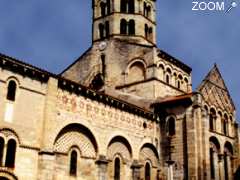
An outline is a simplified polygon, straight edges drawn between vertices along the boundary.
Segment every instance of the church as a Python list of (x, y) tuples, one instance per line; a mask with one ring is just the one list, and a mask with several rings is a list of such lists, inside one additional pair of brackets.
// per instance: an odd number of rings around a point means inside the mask
[(240, 179), (239, 129), (236, 117), (236, 110), (233, 101), (216, 64), (202, 81), (196, 90), (192, 90), (191, 67), (157, 47), (156, 40), (156, 0), (92, 0), (92, 45), (88, 50), (59, 74), (54, 74), (9, 56), (0, 53), (0, 180), (189, 180), (229, 180)]

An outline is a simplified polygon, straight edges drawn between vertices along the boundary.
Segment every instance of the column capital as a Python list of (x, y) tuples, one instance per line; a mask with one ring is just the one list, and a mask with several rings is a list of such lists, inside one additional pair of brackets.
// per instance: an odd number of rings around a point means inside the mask
[(96, 159), (96, 164), (108, 164), (109, 162), (106, 157), (107, 156), (101, 155), (100, 154), (97, 160)]
[(138, 162), (140, 161), (136, 160), (133, 160), (133, 162), (131, 166), (132, 169), (140, 169), (143, 165)]
[(220, 163), (223, 159), (224, 155), (225, 154), (218, 154), (218, 159)]

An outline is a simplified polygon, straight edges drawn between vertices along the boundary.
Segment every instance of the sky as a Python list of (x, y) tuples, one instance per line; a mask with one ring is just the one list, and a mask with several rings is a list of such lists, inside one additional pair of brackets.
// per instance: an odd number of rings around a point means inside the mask
[[(14, 0), (0, 0), (0, 52), (24, 61), (33, 65), (57, 74), (70, 64), (84, 52), (87, 48), (91, 46), (91, 27), (92, 19), (91, 0)], [(240, 23), (239, 19), (240, 15), (240, 0), (238, 1), (239, 5), (228, 13), (224, 13), (232, 1), (218, 1), (218, 3), (224, 2), (225, 6), (225, 11), (210, 10), (200, 11), (193, 11), (193, 2), (198, 0), (177, 1), (175, 0), (157, 0), (157, 37), (158, 47), (190, 66), (193, 70), (192, 75), (193, 88), (197, 87), (216, 62), (233, 99), (237, 109), (240, 109), (240, 99), (239, 95), (240, 79), (238, 75), (240, 68)], [(204, 4), (209, 3), (209, 0), (197, 2), (201, 4), (201, 8), (204, 8)], [(216, 4), (217, 0), (211, 0)], [(213, 2), (210, 7), (212, 9)]]

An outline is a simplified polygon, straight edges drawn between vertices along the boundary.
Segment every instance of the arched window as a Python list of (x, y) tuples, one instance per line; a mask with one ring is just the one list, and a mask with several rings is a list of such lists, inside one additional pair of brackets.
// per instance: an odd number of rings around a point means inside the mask
[(148, 38), (148, 33), (149, 29), (147, 24), (145, 24), (145, 38)]
[(134, 13), (135, 11), (135, 6), (134, 1), (136, 0), (129, 0), (128, 7), (128, 12), (130, 13)]
[(76, 176), (77, 174), (77, 153), (74, 149), (71, 153), (70, 158), (70, 175), (72, 176)]
[(101, 16), (105, 16), (106, 14), (106, 4), (103, 2), (100, 3), (101, 12)]
[(123, 35), (127, 34), (127, 21), (125, 19), (121, 19), (120, 26), (120, 34), (124, 34)]
[(123, 13), (126, 13), (127, 11), (127, 3), (128, 5), (127, 0), (121, 0), (121, 10), (119, 10)]
[(11, 80), (8, 84), (8, 85), (7, 100), (11, 101), (15, 101), (16, 91), (17, 86), (15, 81)]
[(105, 24), (106, 38), (110, 37), (109, 36), (109, 22), (107, 21), (106, 20)]
[(181, 84), (179, 80), (178, 79), (177, 84), (178, 89), (182, 88), (181, 87)]
[(2, 163), (3, 159), (4, 146), (5, 144), (4, 139), (1, 137), (0, 138), (0, 166), (2, 166), (2, 164), (3, 162)]
[(100, 39), (103, 39), (104, 37), (104, 26), (101, 22), (99, 25), (99, 33)]
[(214, 109), (212, 109), (210, 110), (209, 121), (209, 126), (210, 130), (214, 131), (215, 130), (216, 122), (215, 123), (216, 119), (216, 113)]
[(143, 9), (144, 15), (145, 17), (147, 14), (147, 5), (145, 1), (144, 3), (144, 9), (143, 7), (144, 11)]
[(151, 15), (151, 6), (147, 6), (146, 9), (146, 15), (149, 19)]
[(225, 180), (229, 180), (232, 179), (232, 160), (231, 160), (233, 153), (233, 148), (231, 144), (232, 143), (226, 142), (224, 146), (224, 170)]
[(110, 0), (107, 0), (107, 7), (106, 5), (107, 9), (107, 14), (109, 15), (111, 12), (111, 5)]
[(218, 156), (220, 152), (220, 145), (218, 139), (216, 137), (212, 136), (212, 138), (211, 136), (209, 140), (210, 142), (209, 156), (210, 164), (210, 171), (211, 179), (215, 179), (219, 171), (218, 170), (216, 167), (217, 164), (218, 166)]
[(120, 159), (117, 157), (114, 162), (114, 180), (120, 180), (120, 174), (121, 170), (120, 167), (121, 169), (120, 164)]
[(166, 76), (166, 83), (169, 84), (170, 84), (170, 78), (168, 74)]
[(151, 167), (149, 163), (147, 162), (145, 166), (145, 180), (151, 180)]
[(129, 35), (135, 35), (135, 21), (134, 20), (130, 20), (129, 23), (129, 33), (128, 31)]
[(176, 132), (176, 130), (174, 129), (176, 129), (175, 125), (176, 127), (175, 123), (175, 119), (172, 117), (170, 117), (167, 121), (167, 132), (169, 136), (174, 136)]
[(215, 177), (215, 170), (214, 157), (214, 152), (213, 148), (210, 148), (210, 163), (211, 177), (213, 180)]
[(224, 135), (226, 135), (227, 137), (228, 133), (228, 118), (226, 114), (224, 115), (223, 126), (223, 131)]
[(5, 166), (10, 168), (14, 168), (15, 164), (15, 160), (16, 148), (16, 141), (14, 139), (10, 139), (8, 142), (7, 147), (7, 152), (6, 157)]

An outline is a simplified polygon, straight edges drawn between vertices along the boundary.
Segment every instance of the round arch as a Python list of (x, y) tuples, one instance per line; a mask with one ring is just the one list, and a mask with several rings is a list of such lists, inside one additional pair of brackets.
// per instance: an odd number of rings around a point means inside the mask
[(117, 154), (122, 157), (122, 158), (124, 162), (129, 161), (132, 159), (132, 154), (133, 154), (131, 145), (130, 144), (128, 140), (123, 136), (118, 135), (118, 136), (113, 137), (108, 144), (107, 149), (107, 157), (109, 160), (113, 160), (113, 159)]
[(144, 144), (141, 148), (139, 152), (139, 159), (141, 163), (145, 163), (146, 161), (150, 161), (152, 166), (154, 167), (158, 167), (159, 163), (159, 156), (158, 152), (156, 148), (153, 144), (149, 143), (145, 143), (147, 144)]
[(69, 149), (72, 147), (78, 147), (81, 153), (82, 158), (83, 157), (91, 158), (95, 158), (97, 157), (98, 149), (98, 144), (93, 134), (90, 129), (83, 125), (78, 123), (74, 123), (66, 125), (62, 130), (61, 128), (60, 132), (57, 135), (54, 141), (54, 151), (64, 153), (68, 153)]
[(6, 171), (8, 170), (0, 170), (0, 179), (3, 180), (18, 180), (17, 175), (16, 177), (13, 173)]
[(129, 70), (132, 66), (133, 65), (136, 63), (141, 63), (146, 71), (147, 66), (145, 61), (143, 59), (139, 58), (135, 58), (135, 59), (130, 60), (130, 62), (128, 62), (128, 63), (125, 70), (125, 74), (128, 74), (129, 72)]
[(219, 142), (217, 138), (213, 136), (209, 138), (210, 145), (213, 146), (213, 147), (216, 151), (220, 153), (221, 151), (221, 147)]
[(232, 155), (233, 155), (233, 148), (232, 144), (228, 141), (226, 141), (224, 145), (224, 150), (227, 154)]

